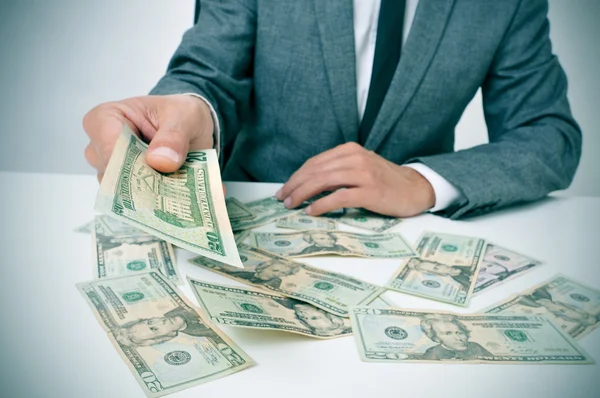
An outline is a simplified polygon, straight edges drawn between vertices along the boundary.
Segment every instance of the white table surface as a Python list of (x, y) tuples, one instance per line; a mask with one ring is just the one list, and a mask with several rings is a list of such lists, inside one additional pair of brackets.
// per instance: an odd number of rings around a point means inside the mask
[[(1, 344), (0, 397), (144, 397), (142, 390), (111, 344), (74, 284), (92, 278), (90, 237), (72, 230), (93, 218), (93, 205), (98, 185), (94, 176), (11, 173), (0, 173), (2, 234), (1, 241), (2, 286), (0, 296), (2, 320)], [(361, 362), (352, 337), (321, 341), (287, 333), (261, 331), (221, 326), (256, 362), (257, 366), (224, 378), (177, 393), (172, 397), (259, 397), (263, 398), (374, 397), (600, 397), (600, 365), (532, 365), (390, 364)], [(497, 244), (544, 261), (544, 265), (473, 299), (469, 308), (464, 309), (398, 293), (386, 293), (386, 298), (403, 308), (475, 312), (551, 277), (558, 272), (600, 289), (600, 264), (596, 255), (600, 242), (600, 198), (578, 198), (551, 197), (540, 202), (465, 221), (452, 221), (431, 215), (424, 215), (405, 221), (395, 228), (412, 244), (424, 229), (483, 237)], [(325, 257), (303, 260), (312, 265), (352, 275), (373, 283), (384, 284), (398, 266), (397, 260)], [(228, 195), (244, 200), (258, 199), (274, 193), (279, 184), (227, 183)], [(234, 281), (188, 264), (191, 253), (177, 249), (179, 272), (202, 280), (237, 285)], [(580, 345), (600, 363), (600, 329), (581, 339)], [(196, 301), (187, 285), (182, 289), (192, 301)], [(277, 230), (272, 224), (259, 230)]]

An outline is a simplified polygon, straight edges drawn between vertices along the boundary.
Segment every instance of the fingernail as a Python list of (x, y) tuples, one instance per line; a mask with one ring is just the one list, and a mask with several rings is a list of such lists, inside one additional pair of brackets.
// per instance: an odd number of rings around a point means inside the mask
[(289, 208), (291, 205), (291, 198), (289, 197), (284, 200), (284, 205)]
[(181, 159), (180, 155), (177, 152), (170, 148), (166, 147), (159, 147), (152, 150), (150, 154), (153, 156), (157, 156), (165, 158), (175, 163), (179, 163)]
[(281, 200), (281, 194), (282, 190), (280, 188), (276, 193), (275, 195), (278, 200)]
[(312, 211), (312, 209), (310, 205), (309, 206), (305, 208), (305, 213), (308, 215), (310, 215)]

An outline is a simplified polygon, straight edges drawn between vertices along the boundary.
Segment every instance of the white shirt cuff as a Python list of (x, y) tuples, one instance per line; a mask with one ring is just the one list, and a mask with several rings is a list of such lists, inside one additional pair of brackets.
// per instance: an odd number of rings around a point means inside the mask
[(457, 203), (465, 197), (460, 190), (436, 172), (429, 167), (421, 163), (411, 163), (403, 165), (404, 167), (408, 167), (413, 169), (422, 175), (430, 183), (433, 188), (435, 196), (435, 205), (428, 211), (433, 213), (439, 211), (444, 210)]
[(218, 157), (220, 154), (220, 128), (217, 115), (215, 110), (211, 103), (204, 97), (198, 94), (194, 93), (183, 93), (184, 95), (188, 95), (193, 96), (202, 100), (209, 108), (211, 115), (214, 127), (213, 132), (213, 149), (215, 149)]

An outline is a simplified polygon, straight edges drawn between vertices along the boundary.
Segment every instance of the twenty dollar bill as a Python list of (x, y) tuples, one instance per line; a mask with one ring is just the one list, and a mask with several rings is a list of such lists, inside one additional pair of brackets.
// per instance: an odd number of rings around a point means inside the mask
[(212, 284), (188, 278), (191, 287), (198, 300), (199, 304), (206, 312), (213, 322), (233, 326), (290, 332), (323, 339), (333, 338), (351, 334), (350, 323), (349, 319), (332, 314), (305, 302), (268, 293), (227, 286)]
[(152, 270), (160, 271), (167, 279), (176, 284), (180, 283), (176, 269), (176, 258), (171, 244), (152, 235), (146, 234), (138, 230), (136, 234), (129, 234), (107, 235), (101, 222), (97, 220), (95, 224), (95, 229), (92, 234), (93, 262), (94, 277), (98, 279), (110, 277), (118, 277), (141, 272), (146, 272)]
[(370, 362), (437, 362), (539, 364), (585, 364), (594, 362), (571, 337), (564, 333), (552, 322), (541, 316), (497, 316), (485, 314), (463, 315), (440, 312), (408, 311), (396, 309), (376, 309), (365, 307), (353, 307), (351, 314), (351, 319), (353, 331), (361, 359)]
[(407, 244), (399, 234), (382, 234), (368, 235), (337, 231), (303, 231), (305, 232), (283, 233), (255, 232), (250, 235), (251, 245), (285, 257), (299, 257), (334, 254), (345, 256), (353, 256), (377, 258), (405, 258), (416, 257), (417, 253)]
[(105, 279), (82, 283), (77, 285), (101, 326), (107, 333), (110, 340), (148, 397), (158, 397), (232, 374), (253, 365), (254, 361), (223, 333), (205, 320), (183, 295), (160, 274), (156, 271), (119, 278)]
[(318, 269), (304, 264), (291, 261), (269, 252), (242, 244), (239, 248), (241, 258), (244, 264), (244, 270), (240, 270), (206, 258), (200, 257), (189, 260), (194, 264), (224, 275), (240, 282), (309, 303), (324, 310), (336, 315), (348, 317), (348, 306), (364, 304), (370, 302), (381, 293), (381, 287), (362, 281), (350, 276)]
[(497, 315), (515, 314), (513, 313), (549, 316), (560, 328), (573, 337), (579, 339), (600, 326), (600, 290), (589, 287), (564, 276), (558, 275), (550, 280), (532, 288), (488, 309), (486, 313)]
[(477, 270), (477, 262), (468, 266), (447, 265), (431, 261), (415, 258), (408, 260), (404, 260), (401, 265), (386, 286), (392, 290), (415, 295), (460, 306), (468, 306), (476, 281), (474, 275)]
[(217, 156), (214, 150), (190, 152), (182, 166), (178, 171), (168, 174), (160, 173), (149, 167), (145, 160), (147, 145), (134, 135), (126, 124), (115, 146), (99, 190), (96, 202), (96, 210), (107, 214), (176, 245), (196, 253), (237, 267), (241, 266), (235, 242), (227, 216)]

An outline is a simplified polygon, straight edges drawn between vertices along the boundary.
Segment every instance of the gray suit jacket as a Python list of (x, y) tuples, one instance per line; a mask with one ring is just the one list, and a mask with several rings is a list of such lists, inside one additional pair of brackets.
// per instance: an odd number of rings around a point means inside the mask
[[(581, 153), (581, 133), (571, 114), (566, 95), (567, 79), (550, 47), (547, 0), (421, 0), (395, 75), (365, 147), (398, 164), (416, 160), (426, 164), (460, 189), (467, 200), (443, 213), (452, 218), (478, 214), (519, 202), (541, 198), (551, 191), (567, 187), (573, 178)], [(352, 0), (202, 0), (202, 10), (197, 24), (185, 34), (164, 75), (151, 94), (194, 92), (205, 96), (215, 108), (221, 128), (221, 149), (226, 156), (223, 173), (226, 180), (283, 182), (309, 158), (345, 142), (357, 141), (359, 124), (357, 112)], [(483, 91), (483, 102), (490, 143), (454, 153), (454, 130), (459, 119), (480, 86)]]

